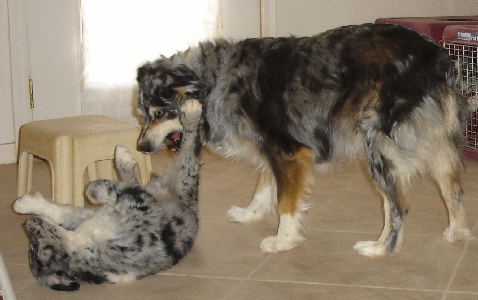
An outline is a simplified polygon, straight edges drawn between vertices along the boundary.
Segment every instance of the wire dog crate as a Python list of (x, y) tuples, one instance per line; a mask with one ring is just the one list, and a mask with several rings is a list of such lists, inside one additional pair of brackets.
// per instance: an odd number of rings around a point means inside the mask
[(467, 97), (472, 108), (470, 118), (464, 130), (466, 146), (463, 150), (464, 156), (478, 161), (478, 26), (474, 25), (470, 26), (450, 26), (445, 29), (443, 35), (443, 45), (454, 62), (458, 89)]

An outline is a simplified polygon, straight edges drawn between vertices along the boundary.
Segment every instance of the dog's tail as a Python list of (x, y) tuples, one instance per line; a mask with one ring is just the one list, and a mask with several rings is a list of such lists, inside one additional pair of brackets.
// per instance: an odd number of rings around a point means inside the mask
[(80, 284), (78, 281), (72, 280), (68, 278), (63, 276), (51, 275), (46, 275), (48, 276), (43, 276), (38, 278), (39, 283), (43, 285), (47, 286), (54, 290), (61, 291), (74, 291), (79, 290), (80, 286)]

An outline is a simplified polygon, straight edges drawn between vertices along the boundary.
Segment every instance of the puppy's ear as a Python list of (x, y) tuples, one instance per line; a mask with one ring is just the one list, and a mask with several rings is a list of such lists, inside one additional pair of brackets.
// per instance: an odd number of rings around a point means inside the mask
[(147, 62), (137, 69), (137, 81), (140, 82), (144, 77), (148, 76), (152, 76), (160, 74), (162, 72), (171, 68), (171, 63), (166, 57), (162, 56), (162, 57), (155, 61), (151, 62)]
[(137, 73), (137, 81), (140, 82), (141, 82), (142, 78), (149, 74), (152, 74), (153, 68), (151, 63), (147, 63), (142, 66), (138, 68)]

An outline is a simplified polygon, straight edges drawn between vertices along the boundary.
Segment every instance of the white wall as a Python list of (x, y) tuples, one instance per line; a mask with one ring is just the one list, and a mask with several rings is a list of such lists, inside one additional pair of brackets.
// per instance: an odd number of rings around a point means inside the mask
[(220, 23), (218, 35), (226, 38), (230, 38), (237, 40), (252, 37), (260, 37), (260, 0), (221, 0), (218, 18)]
[(453, 16), (464, 15), (478, 15), (478, 0), (472, 0), (363, 0), (297, 0), (293, 1), (283, 0), (276, 0), (276, 36), (301, 35), (313, 35), (329, 29), (344, 25), (374, 22), (376, 18), (391, 17), (411, 17), (440, 16), (449, 15)]

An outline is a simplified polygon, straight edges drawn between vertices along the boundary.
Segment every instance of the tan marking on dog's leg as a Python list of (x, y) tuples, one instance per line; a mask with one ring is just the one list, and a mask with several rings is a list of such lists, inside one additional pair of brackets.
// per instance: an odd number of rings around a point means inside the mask
[(307, 147), (302, 147), (289, 159), (282, 161), (282, 178), (280, 182), (280, 198), (278, 199), (279, 227), (277, 235), (268, 237), (263, 240), (261, 244), (261, 249), (266, 252), (274, 252), (290, 250), (298, 245), (298, 243), (304, 240), (302, 233), (303, 230), (301, 222), (304, 216), (304, 211), (309, 207), (303, 203), (306, 193), (310, 192), (310, 183), (312, 178), (313, 160), (313, 151)]
[(383, 193), (382, 196), (384, 203), (383, 210), (384, 208), (384, 226), (382, 230), (381, 234), (377, 241), (360, 241), (355, 244), (353, 248), (362, 255), (370, 257), (385, 256), (388, 252), (384, 244), (384, 243), (389, 236), (391, 231), (391, 225), (390, 202), (389, 200)]
[(227, 213), (228, 218), (231, 221), (247, 224), (256, 222), (262, 219), (266, 213), (272, 212), (274, 207), (276, 206), (277, 198), (277, 190), (273, 174), (269, 169), (262, 170), (262, 172), (258, 180), (252, 201), (247, 208), (243, 208), (232, 206)]
[(436, 152), (432, 160), (429, 161), (431, 174), (435, 179), (440, 189), (444, 201), (447, 207), (449, 218), (449, 226), (443, 233), (445, 239), (451, 242), (459, 240), (469, 240), (473, 238), (466, 221), (465, 210), (462, 200), (462, 190), (460, 182), (460, 174), (463, 170), (463, 166), (459, 152), (451, 141), (437, 141)]
[(459, 240), (467, 240), (474, 239), (467, 225), (465, 211), (461, 198), (461, 187), (459, 181), (459, 179), (452, 174), (447, 173), (436, 175), (437, 182), (440, 188), (448, 210), (449, 220), (449, 227), (444, 231), (443, 235), (445, 239), (451, 242)]

